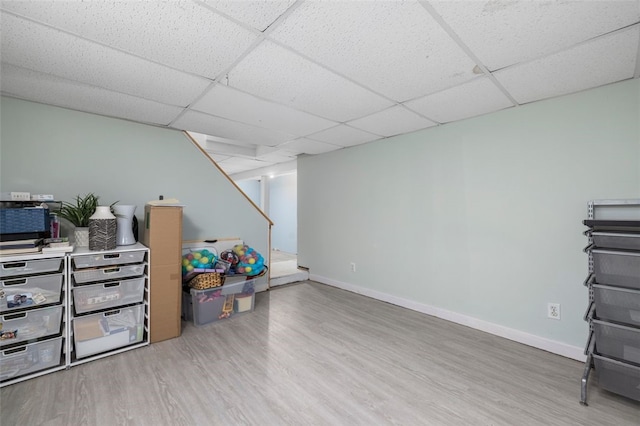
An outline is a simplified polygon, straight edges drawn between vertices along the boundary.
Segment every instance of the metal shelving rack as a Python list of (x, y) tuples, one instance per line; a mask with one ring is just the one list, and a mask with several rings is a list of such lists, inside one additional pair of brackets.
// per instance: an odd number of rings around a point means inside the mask
[[(587, 357), (584, 372), (581, 381), (581, 393), (580, 404), (587, 406), (587, 387), (591, 369), (595, 369), (594, 356), (599, 356), (596, 351), (596, 339), (594, 335), (594, 327), (592, 322), (595, 312), (595, 301), (594, 290), (592, 286), (594, 279), (594, 257), (592, 251), (594, 244), (593, 238), (591, 234), (591, 230), (587, 230), (583, 234), (588, 237), (588, 245), (584, 250), (588, 255), (588, 275), (583, 284), (588, 288), (589, 303), (583, 319), (589, 323), (589, 335), (584, 353)], [(626, 226), (636, 228), (640, 222), (637, 218), (640, 210), (640, 199), (606, 199), (604, 200), (593, 200), (588, 203), (587, 212), (587, 221), (592, 221), (600, 219), (610, 220), (623, 228)], [(626, 364), (618, 360), (611, 359), (610, 361), (620, 365)], [(640, 275), (638, 279), (640, 283)]]

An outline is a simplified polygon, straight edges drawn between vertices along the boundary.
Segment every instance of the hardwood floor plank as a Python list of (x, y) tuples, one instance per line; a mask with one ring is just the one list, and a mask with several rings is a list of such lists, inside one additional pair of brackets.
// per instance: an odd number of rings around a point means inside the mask
[(197, 328), (186, 322), (181, 337), (95, 361), (0, 389), (1, 426), (22, 425), (437, 425), (640, 425), (640, 403), (598, 389), (594, 374), (589, 383), (589, 408), (578, 404), (583, 364), (575, 361), (453, 323), (317, 283), (305, 282), (256, 294), (256, 311)]

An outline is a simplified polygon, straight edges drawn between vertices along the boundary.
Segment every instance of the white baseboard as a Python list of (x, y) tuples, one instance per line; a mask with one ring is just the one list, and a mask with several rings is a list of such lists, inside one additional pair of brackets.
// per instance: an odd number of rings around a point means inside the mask
[(429, 315), (479, 330), (514, 341), (559, 355), (583, 362), (587, 359), (584, 353), (584, 348), (574, 346), (496, 324), (444, 309), (406, 299), (351, 284), (338, 281), (313, 274), (309, 274), (310, 280), (342, 289)]

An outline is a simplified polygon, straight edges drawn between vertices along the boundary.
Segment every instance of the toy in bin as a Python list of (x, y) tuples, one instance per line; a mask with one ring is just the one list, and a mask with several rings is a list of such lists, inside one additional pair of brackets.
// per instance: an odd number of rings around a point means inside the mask
[(182, 275), (184, 276), (197, 269), (205, 270), (208, 269), (212, 269), (216, 261), (216, 253), (204, 247), (203, 249), (189, 249), (185, 252), (183, 252), (182, 261)]
[(233, 252), (237, 255), (238, 259), (235, 269), (236, 274), (241, 274), (251, 276), (259, 275), (265, 268), (263, 256), (258, 252), (249, 246), (240, 244), (233, 247)]

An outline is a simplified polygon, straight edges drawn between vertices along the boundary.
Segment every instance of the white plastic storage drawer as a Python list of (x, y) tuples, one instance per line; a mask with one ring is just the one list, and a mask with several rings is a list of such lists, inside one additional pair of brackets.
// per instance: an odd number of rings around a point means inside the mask
[(37, 276), (16, 278), (0, 281), (0, 291), (3, 295), (0, 298), (0, 313), (21, 309), (27, 307), (60, 303), (62, 295), (63, 274), (55, 274), (53, 275), (41, 275)]
[(637, 327), (640, 327), (640, 290), (631, 289), (594, 284), (592, 285), (596, 310), (596, 314), (599, 319), (617, 322)]
[(76, 359), (112, 350), (142, 341), (144, 333), (144, 305), (137, 305), (107, 312), (79, 317), (73, 319), (73, 328)]
[(593, 354), (595, 370), (598, 376), (598, 384), (604, 389), (627, 397), (640, 402), (640, 366), (633, 365), (621, 362), (595, 354)]
[(0, 380), (3, 381), (16, 378), (24, 375), (34, 373), (38, 371), (54, 367), (60, 364), (62, 352), (62, 337), (58, 338), (34, 343), (14, 348), (4, 349), (0, 351)]
[(145, 259), (145, 251), (133, 251), (129, 252), (110, 253), (102, 254), (96, 254), (75, 256), (71, 259), (75, 268), (83, 268), (130, 264), (139, 263), (143, 262)]
[(79, 284), (112, 280), (143, 276), (145, 272), (145, 264), (139, 264), (137, 265), (133, 265), (110, 267), (99, 269), (92, 269), (73, 271), (74, 283)]
[(607, 250), (593, 249), (592, 252), (594, 264), (594, 271), (596, 278), (596, 283), (640, 289), (640, 252)]
[(3, 278), (14, 277), (28, 275), (34, 275), (55, 272), (61, 272), (63, 269), (64, 258), (52, 258), (50, 259), (28, 260), (24, 261), (8, 262), (2, 263), (0, 270), (0, 277)]
[(61, 330), (63, 308), (61, 305), (51, 307), (7, 314), (0, 316), (0, 346), (4, 346), (43, 337), (59, 334)]
[(74, 305), (76, 313), (84, 313), (99, 310), (112, 308), (120, 306), (142, 302), (144, 297), (145, 276), (138, 278), (113, 282), (82, 286), (74, 289), (73, 294)]
[(596, 351), (600, 354), (621, 360), (640, 364), (640, 328), (631, 327), (607, 322), (598, 320), (592, 320), (592, 324), (595, 332)]

